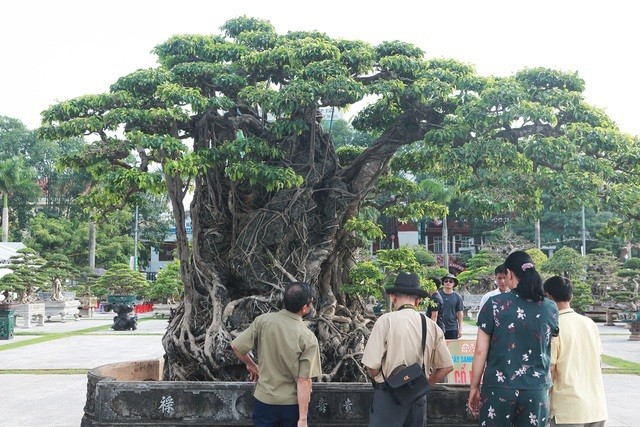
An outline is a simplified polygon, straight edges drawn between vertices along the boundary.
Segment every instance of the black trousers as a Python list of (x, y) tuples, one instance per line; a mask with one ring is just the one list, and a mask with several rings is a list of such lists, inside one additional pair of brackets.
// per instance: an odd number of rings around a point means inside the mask
[(394, 401), (389, 391), (380, 389), (375, 389), (371, 407), (369, 422), (369, 427), (425, 427), (427, 419), (426, 413), (427, 405), (427, 400), (425, 395), (409, 406), (405, 407), (398, 404)]

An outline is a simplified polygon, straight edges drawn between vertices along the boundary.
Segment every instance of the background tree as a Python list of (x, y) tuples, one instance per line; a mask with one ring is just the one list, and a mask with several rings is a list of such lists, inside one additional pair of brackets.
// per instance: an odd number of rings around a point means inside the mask
[(173, 261), (160, 270), (157, 275), (155, 281), (151, 283), (148, 291), (148, 295), (152, 300), (164, 303), (174, 303), (179, 300), (184, 286), (180, 274), (180, 267), (178, 261)]
[(69, 281), (75, 279), (79, 272), (66, 256), (59, 254), (53, 254), (41, 268), (41, 273), (49, 278), (49, 285), (48, 289), (52, 292), (51, 300), (56, 301), (60, 301), (64, 300), (63, 291), (64, 285)]
[(143, 274), (132, 270), (128, 264), (113, 264), (96, 282), (92, 289), (95, 294), (99, 296), (105, 296), (109, 294), (114, 295), (133, 295), (143, 297), (147, 295), (149, 284)]
[(571, 248), (566, 246), (557, 250), (552, 257), (543, 263), (540, 267), (541, 271), (549, 275), (560, 275), (568, 278), (572, 281), (573, 291), (572, 308), (579, 313), (584, 313), (593, 302), (591, 287), (585, 282), (586, 274), (586, 260), (578, 252)]
[(552, 257), (548, 259), (539, 267), (540, 271), (554, 275), (560, 275), (571, 279), (575, 279), (585, 277), (586, 271), (585, 259), (576, 251), (569, 247), (563, 247), (555, 251)]
[(539, 249), (537, 248), (530, 248), (526, 250), (526, 251), (531, 257), (536, 268), (540, 269), (541, 267), (548, 259), (547, 255)]
[(587, 276), (586, 281), (591, 287), (592, 295), (596, 296), (601, 300), (606, 299), (608, 291), (617, 288), (620, 282), (617, 273), (622, 266), (619, 260), (608, 250), (600, 248), (596, 248), (586, 255), (585, 259)]
[(632, 257), (624, 261), (623, 268), (618, 271), (616, 275), (620, 280), (617, 285), (612, 290), (608, 291), (608, 297), (616, 303), (629, 308), (635, 311), (637, 309), (638, 299), (638, 293), (640, 285), (640, 258)]
[[(138, 255), (139, 260), (138, 264), (139, 268), (146, 268), (151, 258), (151, 252), (152, 248), (160, 248), (166, 240), (171, 228), (174, 224), (173, 219), (169, 211), (169, 201), (167, 195), (156, 195), (148, 193), (142, 195), (138, 209)], [(136, 224), (132, 224), (130, 235), (132, 235)], [(135, 219), (135, 213), (131, 216)]]
[(458, 278), (460, 282), (464, 286), (466, 290), (473, 294), (483, 294), (491, 290), (495, 289), (495, 276), (494, 272), (496, 267), (504, 262), (504, 258), (501, 254), (484, 249), (473, 256), (467, 261), (467, 269), (459, 274)]
[[(48, 259), (54, 254), (61, 254), (67, 257), (78, 268), (87, 265), (89, 246), (89, 221), (76, 218), (50, 218), (41, 213), (31, 219), (28, 234), (25, 240), (28, 244)], [(109, 214), (97, 225), (96, 267), (108, 269), (114, 264), (129, 263), (130, 256), (134, 254), (134, 240), (132, 236), (132, 216), (129, 210)]]
[(2, 241), (7, 242), (9, 238), (9, 206), (8, 202), (9, 194), (14, 194), (20, 192), (27, 195), (32, 199), (36, 199), (39, 193), (39, 189), (35, 181), (35, 172), (26, 166), (22, 157), (14, 157), (0, 161), (0, 192), (2, 195), (3, 204), (2, 217)]
[(22, 303), (28, 303), (33, 302), (36, 298), (36, 292), (40, 289), (47, 286), (48, 282), (48, 278), (43, 272), (41, 268), (46, 261), (42, 258), (32, 249), (25, 247), (17, 251), (16, 255), (11, 256), (6, 267), (14, 271), (0, 278), (0, 287), (11, 292), (18, 293), (17, 302)]

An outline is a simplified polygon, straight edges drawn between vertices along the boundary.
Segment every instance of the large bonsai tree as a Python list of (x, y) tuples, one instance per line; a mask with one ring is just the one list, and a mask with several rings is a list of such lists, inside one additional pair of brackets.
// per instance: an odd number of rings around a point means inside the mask
[(0, 289), (8, 291), (5, 296), (9, 296), (8, 302), (12, 302), (11, 293), (17, 293), (17, 298), (15, 302), (26, 304), (37, 300), (37, 292), (47, 285), (48, 279), (41, 267), (47, 262), (42, 258), (31, 248), (26, 247), (18, 250), (9, 258), (9, 262), (5, 267), (13, 271), (0, 278)]
[[(246, 373), (229, 350), (229, 341), (257, 315), (278, 308), (284, 283), (302, 279), (317, 286), (319, 306), (312, 323), (322, 344), (324, 380), (365, 380), (358, 358), (368, 333), (361, 300), (339, 292), (342, 284), (349, 282), (355, 228), (344, 227), (380, 188), (394, 189), (392, 194), (411, 193), (419, 197), (387, 197), (393, 204), (393, 215), (417, 219), (432, 211), (445, 212), (405, 175), (388, 175), (395, 152), (417, 141), (432, 139), (443, 150), (447, 140), (462, 148), (464, 141), (473, 139), (481, 122), (484, 136), (488, 127), (519, 121), (517, 112), (529, 113), (520, 107), (496, 122), (491, 97), (464, 110), (464, 105), (480, 98), (492, 81), (475, 75), (472, 67), (453, 60), (425, 60), (423, 51), (408, 43), (386, 41), (375, 47), (361, 41), (335, 40), (319, 32), (292, 32), (280, 36), (267, 21), (243, 17), (226, 22), (220, 35), (186, 35), (173, 37), (155, 48), (160, 66), (138, 71), (119, 79), (106, 94), (85, 96), (55, 105), (43, 113), (42, 135), (52, 139), (84, 134), (92, 142), (85, 151), (69, 160), (71, 165), (91, 171), (96, 181), (85, 197), (86, 204), (116, 209), (134, 201), (142, 191), (168, 191), (176, 224), (177, 253), (184, 285), (184, 298), (164, 337), (167, 379), (198, 380), (240, 378)], [(343, 108), (366, 98), (372, 100), (353, 122), (356, 129), (376, 136), (369, 146), (336, 151), (330, 133), (321, 126), (321, 108)], [(394, 165), (396, 172), (411, 171), (424, 162), (418, 153), (407, 152)], [(526, 122), (509, 143), (539, 131), (553, 131), (552, 126), (533, 126)], [(187, 240), (185, 195), (191, 190), (192, 243)], [(553, 120), (554, 109), (546, 108), (530, 120)], [(573, 87), (554, 88), (560, 95)], [(464, 127), (465, 119), (477, 126)], [(465, 111), (469, 118), (456, 116)]]

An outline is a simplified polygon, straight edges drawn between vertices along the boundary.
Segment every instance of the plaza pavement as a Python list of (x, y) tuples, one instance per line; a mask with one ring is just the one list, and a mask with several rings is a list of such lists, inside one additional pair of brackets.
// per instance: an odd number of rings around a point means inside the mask
[[(167, 325), (167, 319), (154, 318), (149, 314), (142, 315), (137, 331), (112, 331), (109, 327), (112, 323), (113, 314), (97, 314), (92, 318), (85, 318), (63, 322), (56, 320), (45, 322), (45, 326), (33, 326), (30, 330), (16, 325), (16, 336), (11, 340), (0, 340), (0, 425), (10, 427), (55, 427), (80, 426), (85, 401), (87, 380), (86, 374), (53, 373), (41, 374), (45, 369), (89, 369), (108, 363), (161, 358), (164, 352), (160, 341)], [(640, 427), (640, 376), (608, 374), (604, 365), (604, 378), (609, 414), (608, 427)], [(628, 341), (629, 332), (625, 325), (621, 323), (614, 326), (599, 325), (605, 355), (640, 363), (640, 341)], [(78, 334), (7, 350), (3, 350), (3, 346), (52, 334), (79, 331), (100, 326), (106, 329)], [(477, 327), (465, 325), (463, 338), (474, 339)], [(5, 370), (23, 370), (26, 372), (7, 374)]]

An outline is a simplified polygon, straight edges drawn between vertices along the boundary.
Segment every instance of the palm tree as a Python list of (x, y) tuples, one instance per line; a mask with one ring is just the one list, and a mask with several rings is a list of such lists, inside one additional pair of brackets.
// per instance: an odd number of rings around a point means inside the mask
[(0, 192), (3, 197), (2, 226), (2, 241), (7, 243), (9, 232), (9, 222), (8, 199), (9, 193), (24, 192), (31, 196), (36, 196), (38, 189), (35, 180), (35, 169), (25, 166), (24, 158), (15, 156), (0, 162)]

